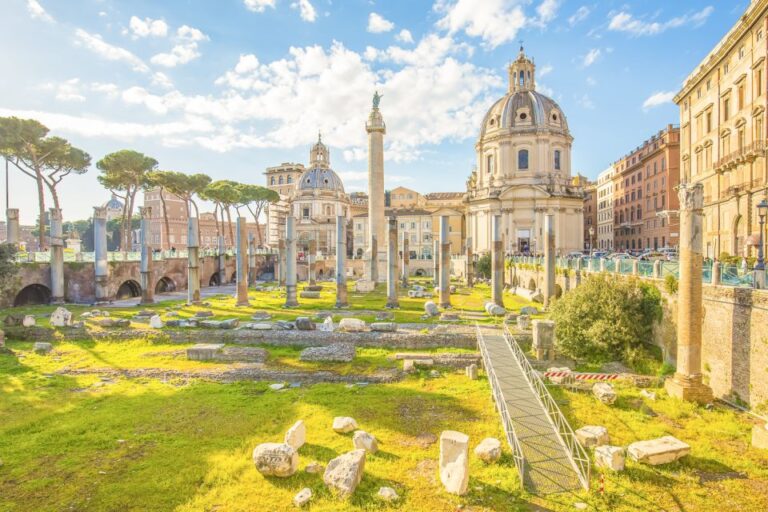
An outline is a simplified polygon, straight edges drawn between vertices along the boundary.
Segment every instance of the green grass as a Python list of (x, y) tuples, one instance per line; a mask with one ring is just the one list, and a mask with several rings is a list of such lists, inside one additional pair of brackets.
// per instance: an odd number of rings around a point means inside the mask
[[(626, 473), (604, 473), (606, 494), (597, 492), (602, 471), (593, 468), (593, 492), (534, 497), (520, 490), (518, 477), (508, 447), (499, 465), (486, 466), (471, 455), (470, 494), (460, 498), (443, 492), (437, 474), (438, 445), (423, 448), (415, 444), (416, 435), (454, 429), (469, 434), (472, 448), (487, 435), (504, 439), (485, 378), (470, 382), (461, 371), (442, 369), (442, 377), (430, 378), (425, 370), (394, 384), (347, 387), (342, 384), (321, 384), (275, 392), (264, 382), (214, 383), (193, 379), (174, 380), (111, 378), (59, 373), (63, 370), (153, 367), (188, 370), (227, 366), (189, 361), (174, 354), (185, 347), (137, 340), (119, 343), (101, 342), (57, 343), (53, 353), (45, 357), (32, 353), (30, 343), (9, 342), (13, 354), (0, 354), (0, 497), (0, 511), (54, 510), (197, 511), (292, 510), (291, 497), (306, 485), (315, 493), (311, 510), (328, 511), (376, 510), (453, 511), (460, 504), (473, 511), (545, 510), (571, 511), (575, 502), (587, 502), (592, 510), (627, 512), (641, 510), (692, 511), (729, 510), (724, 504), (742, 512), (765, 511), (768, 505), (768, 453), (749, 448), (750, 418), (721, 407), (710, 411), (666, 397), (662, 389), (656, 402), (641, 397), (638, 389), (618, 384), (619, 400), (611, 407), (600, 404), (589, 394), (552, 389), (574, 428), (589, 424), (606, 426), (615, 445), (671, 434), (692, 445), (692, 454), (674, 464), (650, 468), (628, 461)], [(350, 415), (379, 439), (381, 452), (367, 458), (364, 481), (350, 501), (338, 502), (326, 489), (320, 476), (301, 471), (289, 479), (265, 478), (255, 470), (249, 455), (260, 442), (280, 441), (285, 430), (299, 418), (307, 423), (308, 443), (300, 452), (300, 468), (316, 460), (323, 463), (352, 448), (350, 436), (335, 434), (330, 428), (333, 416)], [(321, 366), (328, 371), (363, 373), (397, 365), (391, 358), (395, 350), (361, 348), (356, 363)], [(299, 363), (297, 347), (270, 347), (270, 366), (311, 370), (316, 363)], [(398, 505), (386, 506), (373, 498), (380, 485), (393, 486), (403, 498)], [(650, 417), (646, 406), (658, 415)]]
[[(166, 320), (176, 317), (167, 317), (167, 309), (174, 308), (179, 318), (192, 318), (197, 311), (210, 310), (220, 319), (236, 318), (247, 322), (255, 311), (267, 311), (277, 320), (293, 320), (299, 316), (313, 316), (322, 311), (333, 311), (335, 304), (335, 284), (322, 282), (323, 288), (320, 299), (299, 299), (300, 307), (284, 309), (285, 295), (284, 291), (263, 292), (249, 289), (250, 307), (238, 307), (231, 296), (222, 294), (203, 299), (211, 306), (187, 306), (184, 301), (165, 301), (148, 306), (97, 308), (107, 309), (112, 317), (130, 319), (140, 310), (154, 310)], [(480, 284), (470, 289), (455, 282), (458, 288), (456, 294), (451, 295), (452, 311), (460, 313), (465, 312), (483, 313), (481, 319), (462, 322), (473, 324), (477, 321), (490, 324), (502, 322), (500, 318), (492, 318), (484, 315), (484, 304), (490, 299), (491, 293), (488, 285)], [(384, 310), (386, 302), (386, 286), (380, 283), (372, 293), (355, 293), (354, 285), (350, 282), (348, 294), (350, 306), (348, 312), (367, 322), (375, 322), (375, 312)], [(439, 318), (423, 319), (425, 302), (430, 299), (408, 298), (406, 289), (401, 289), (399, 295), (400, 308), (393, 310), (394, 320), (399, 323), (414, 323), (439, 324)], [(30, 306), (0, 310), (2, 317), (9, 313), (36, 315), (38, 326), (49, 327), (48, 319), (55, 306)], [(518, 312), (523, 306), (533, 305), (525, 299), (505, 292), (504, 298), (507, 309)], [(66, 305), (78, 318), (81, 313), (95, 308), (81, 305)], [(416, 278), (413, 283), (422, 285), (428, 290), (433, 290), (429, 280)], [(338, 322), (343, 316), (334, 314), (334, 321)], [(134, 327), (147, 326), (139, 322), (133, 322)], [(300, 283), (299, 292), (303, 290), (307, 283)], [(88, 327), (100, 329), (90, 322)]]

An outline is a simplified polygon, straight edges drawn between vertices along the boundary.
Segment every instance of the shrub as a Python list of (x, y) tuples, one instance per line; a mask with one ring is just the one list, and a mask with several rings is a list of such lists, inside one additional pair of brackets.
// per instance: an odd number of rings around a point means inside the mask
[(668, 274), (665, 279), (665, 288), (668, 294), (676, 294), (678, 290), (678, 280), (673, 274)]
[(551, 317), (556, 323), (556, 336), (558, 348), (564, 355), (593, 362), (620, 360), (627, 362), (635, 358), (645, 342), (651, 339), (653, 323), (660, 320), (662, 313), (660, 292), (654, 287), (637, 279), (615, 280), (606, 275), (591, 275), (578, 287), (553, 303)]
[(490, 279), (492, 267), (491, 266), (491, 255), (487, 253), (479, 258), (476, 264), (476, 274), (484, 278)]

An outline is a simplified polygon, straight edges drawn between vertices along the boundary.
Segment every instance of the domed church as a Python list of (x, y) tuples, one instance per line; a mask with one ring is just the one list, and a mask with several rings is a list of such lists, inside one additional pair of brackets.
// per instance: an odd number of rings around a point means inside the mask
[(492, 217), (501, 214), (501, 229), (505, 253), (543, 253), (544, 243), (543, 231), (544, 219), (547, 214), (554, 214), (556, 247), (560, 254), (582, 249), (583, 241), (583, 189), (571, 175), (571, 147), (573, 139), (569, 131), (566, 117), (556, 102), (535, 90), (535, 65), (521, 47), (517, 59), (509, 65), (509, 90), (505, 96), (496, 101), (484, 117), (476, 147), (477, 163), (467, 183), (467, 233), (475, 253), (490, 252), (492, 245)]

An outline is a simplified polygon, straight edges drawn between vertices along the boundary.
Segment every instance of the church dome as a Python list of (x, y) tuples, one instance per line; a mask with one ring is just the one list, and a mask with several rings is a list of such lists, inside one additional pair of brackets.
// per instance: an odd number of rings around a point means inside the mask
[(115, 194), (112, 194), (110, 200), (106, 202), (103, 206), (109, 211), (118, 211), (122, 212), (124, 204), (117, 198)]
[(509, 67), (509, 90), (507, 94), (496, 102), (485, 115), (480, 133), (481, 138), (487, 134), (499, 130), (506, 130), (518, 132), (535, 131), (545, 131), (570, 136), (566, 118), (560, 107), (554, 100), (535, 90), (535, 65), (525, 54), (522, 47), (518, 57)]
[(315, 190), (316, 189), (344, 193), (343, 183), (339, 176), (330, 168), (312, 168), (305, 171), (296, 184), (297, 191)]

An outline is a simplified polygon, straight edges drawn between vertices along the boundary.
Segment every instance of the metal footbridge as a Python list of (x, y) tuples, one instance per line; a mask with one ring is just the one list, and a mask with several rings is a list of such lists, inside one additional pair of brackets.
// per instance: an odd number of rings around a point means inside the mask
[(496, 405), (501, 417), (507, 440), (511, 448), (522, 486), (530, 492), (540, 495), (589, 489), (590, 462), (587, 454), (578, 442), (571, 428), (537, 372), (533, 369), (522, 350), (506, 326), (503, 331), (483, 328), (477, 325), (477, 339)]

